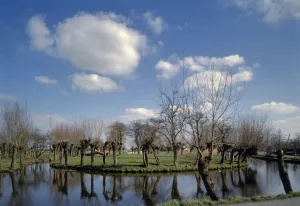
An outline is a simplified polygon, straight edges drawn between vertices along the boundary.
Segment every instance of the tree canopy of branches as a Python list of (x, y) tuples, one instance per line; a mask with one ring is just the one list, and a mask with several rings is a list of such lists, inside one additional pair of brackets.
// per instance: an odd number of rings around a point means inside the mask
[(24, 150), (27, 146), (32, 130), (32, 123), (28, 111), (26, 107), (22, 107), (18, 102), (8, 102), (1, 106), (1, 122), (2, 138), (5, 138), (1, 141), (10, 145), (11, 149), (11, 154), (8, 155), (11, 156), (11, 162), (10, 169), (15, 169), (16, 163), (16, 159), (17, 151), (19, 151), (20, 163), (21, 168), (23, 164), (22, 156), (23, 157)]
[(114, 166), (117, 166), (117, 149), (121, 154), (122, 146), (124, 146), (125, 142), (126, 125), (124, 123), (116, 121), (109, 125), (106, 132), (107, 140), (108, 144), (109, 142), (113, 151)]

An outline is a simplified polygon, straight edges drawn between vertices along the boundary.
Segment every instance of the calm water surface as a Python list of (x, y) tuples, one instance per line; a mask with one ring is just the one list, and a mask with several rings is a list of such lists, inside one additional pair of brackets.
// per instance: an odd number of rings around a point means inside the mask
[[(197, 173), (192, 173), (172, 175), (132, 176), (93, 175), (89, 174), (51, 169), (48, 164), (31, 165), (20, 172), (0, 175), (0, 205), (26, 205), (31, 206), (66, 205), (152, 205), (172, 199), (199, 198), (206, 197), (205, 189), (203, 184)], [(215, 188), (219, 196), (223, 198), (231, 196), (244, 196), (248, 197), (257, 195), (276, 194), (285, 193), (278, 172), (276, 162), (268, 163), (262, 160), (256, 160), (250, 159), (249, 164), (250, 168), (246, 169), (220, 172), (211, 172), (212, 179), (215, 184)], [(287, 164), (287, 169), (294, 191), (300, 191), (300, 165)]]

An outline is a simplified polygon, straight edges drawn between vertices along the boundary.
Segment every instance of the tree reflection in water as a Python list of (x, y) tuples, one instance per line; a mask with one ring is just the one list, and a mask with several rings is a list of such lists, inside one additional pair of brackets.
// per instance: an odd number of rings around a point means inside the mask
[(230, 192), (230, 190), (227, 185), (226, 173), (223, 169), (223, 171), (221, 171), (222, 187), (221, 189), (222, 193), (222, 198), (225, 198), (229, 196)]
[(156, 196), (158, 193), (158, 185), (161, 178), (161, 176), (157, 176), (159, 177), (156, 177), (156, 182), (155, 180), (154, 185), (151, 193), (151, 197)]
[(181, 199), (178, 188), (177, 175), (175, 175), (173, 176), (173, 180), (171, 194), (172, 199), (176, 199), (181, 200)]
[(201, 176), (197, 173), (198, 174), (194, 174), (195, 178), (196, 178), (197, 188), (196, 194), (195, 196), (196, 198), (200, 198), (204, 197), (205, 193), (202, 189), (201, 186)]
[[(153, 205), (173, 199), (198, 198), (207, 197), (201, 178), (198, 173), (169, 175), (157, 176), (159, 175), (127, 176), (114, 175), (110, 176), (91, 174), (61, 170), (50, 169), (49, 164), (38, 164), (27, 167), (17, 172), (3, 175), (0, 179), (0, 205), (87, 205), (108, 205), (113, 204), (128, 205), (132, 204), (137, 205)], [(248, 197), (273, 193), (278, 194), (284, 192), (276, 163), (268, 163), (256, 161), (253, 165), (250, 160), (250, 166), (254, 169), (226, 170), (219, 172), (211, 172), (210, 174), (215, 184), (216, 191), (220, 197), (227, 198), (231, 196), (244, 196)], [(299, 176), (300, 166), (290, 165), (286, 168), (290, 175), (296, 190), (299, 190), (300, 181)], [(46, 203), (43, 201), (46, 197), (50, 201)], [(101, 186), (97, 180), (103, 181)], [(272, 176), (272, 181), (268, 180)], [(192, 188), (187, 190), (184, 188)]]
[[(107, 191), (107, 187), (106, 176), (103, 176), (103, 195), (107, 202), (112, 201), (110, 202), (114, 203), (118, 202), (122, 200), (122, 195), (119, 193), (117, 185), (117, 176), (113, 176), (112, 179), (113, 177), (113, 185), (112, 192)], [(111, 194), (111, 196), (108, 195)]]

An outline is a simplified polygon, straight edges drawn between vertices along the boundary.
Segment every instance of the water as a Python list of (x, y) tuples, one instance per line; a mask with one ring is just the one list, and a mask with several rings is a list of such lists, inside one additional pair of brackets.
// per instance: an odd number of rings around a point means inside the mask
[[(1, 175), (0, 180), (0, 205), (26, 205), (31, 206), (35, 205), (39, 206), (58, 205), (152, 205), (174, 199), (197, 198), (206, 197), (204, 186), (197, 173), (190, 173), (173, 175), (129, 176), (93, 175), (89, 174), (51, 169), (48, 164), (40, 164), (27, 167), (23, 172)], [(211, 172), (211, 176), (214, 183), (216, 191), (220, 197), (225, 198), (231, 196), (242, 196), (249, 197), (258, 195), (275, 194), (285, 193), (278, 172), (276, 163), (253, 159), (249, 161), (250, 169), (246, 169), (220, 172)], [(287, 164), (287, 169), (294, 191), (300, 191), (300, 165)]]

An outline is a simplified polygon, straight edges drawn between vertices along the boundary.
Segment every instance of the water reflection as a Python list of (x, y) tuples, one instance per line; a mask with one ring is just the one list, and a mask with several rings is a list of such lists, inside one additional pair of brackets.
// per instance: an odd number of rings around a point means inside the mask
[[(27, 167), (17, 173), (0, 174), (0, 205), (102, 205), (152, 205), (172, 199), (200, 198), (207, 197), (204, 185), (199, 174), (195, 173), (168, 175), (138, 176), (99, 175), (60, 170), (51, 169), (48, 164), (38, 164)], [(246, 169), (222, 171), (223, 172), (211, 172), (211, 178), (215, 185), (215, 190), (220, 197), (225, 198), (232, 196), (251, 196), (267, 194), (277, 194), (284, 193), (284, 189), (280, 180), (276, 163), (272, 162), (270, 163), (260, 160), (249, 160), (250, 168)], [(289, 174), (292, 184), (294, 191), (300, 191), (300, 166), (287, 164), (286, 168)]]

